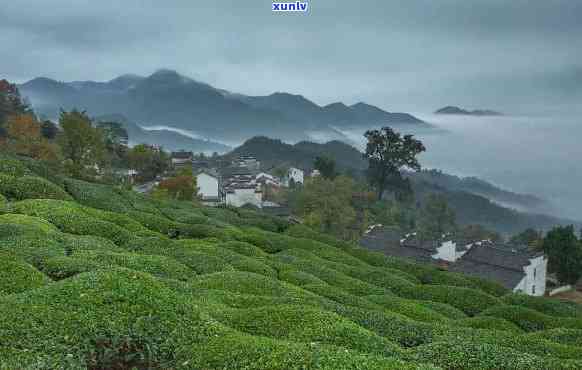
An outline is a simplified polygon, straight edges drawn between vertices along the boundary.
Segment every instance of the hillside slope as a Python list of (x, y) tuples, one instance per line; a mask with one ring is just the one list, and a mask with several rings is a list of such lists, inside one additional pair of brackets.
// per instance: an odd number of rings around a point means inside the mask
[(0, 369), (131, 369), (417, 369), (582, 368), (582, 307), (551, 299), (513, 295), (496, 284), (383, 256), (311, 231), (246, 210), (197, 207), (189, 203), (158, 201), (107, 186), (52, 176), (38, 163), (10, 158), (0, 158)]

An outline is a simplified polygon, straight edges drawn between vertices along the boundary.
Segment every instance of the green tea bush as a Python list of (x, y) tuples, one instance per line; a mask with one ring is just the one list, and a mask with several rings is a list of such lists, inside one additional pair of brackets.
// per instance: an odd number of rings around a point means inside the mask
[(9, 198), (16, 200), (33, 199), (47, 199), (72, 200), (72, 197), (62, 189), (56, 185), (43, 178), (34, 176), (12, 177), (0, 175), (0, 192)]
[(63, 256), (58, 257), (51, 257), (41, 262), (39, 267), (41, 271), (52, 279), (56, 281), (72, 277), (81, 273), (103, 269), (108, 265), (93, 261), (89, 261), (81, 258), (75, 258)]
[(553, 317), (525, 307), (510, 305), (501, 305), (489, 308), (480, 314), (484, 316), (489, 316), (502, 318), (511, 321), (525, 331), (529, 332), (562, 327), (573, 329), (582, 329), (582, 319), (558, 317)]
[(428, 301), (414, 300), (410, 300), (413, 302), (437, 312), (446, 317), (453, 320), (458, 320), (467, 318), (467, 314), (462, 311), (461, 310), (450, 305), (445, 303)]
[(240, 310), (240, 309), (223, 310), (218, 318), (223, 323), (240, 331), (255, 335), (300, 342), (312, 342), (325, 343), (348, 348), (365, 353), (373, 353), (388, 356), (396, 355), (401, 353), (399, 346), (377, 335), (334, 313), (317, 309), (312, 307), (307, 307), (279, 305)]
[(194, 278), (197, 274), (188, 267), (171, 258), (163, 256), (147, 255), (143, 255), (132, 253), (118, 253), (103, 251), (81, 251), (74, 254), (73, 257), (85, 261), (107, 266), (116, 266), (123, 267), (142, 272), (146, 272), (159, 277), (186, 281)]
[(20, 161), (15, 159), (4, 158), (0, 158), (0, 174), (13, 177), (20, 177), (31, 174), (30, 170)]
[(564, 317), (582, 318), (582, 306), (573, 302), (558, 300), (558, 299), (542, 297), (536, 297), (523, 294), (508, 294), (501, 299), (505, 304), (521, 306), (529, 308), (548, 315)]
[(4, 195), (0, 194), (0, 215), (10, 212), (11, 208), (10, 209), (10, 205), (7, 199)]
[(88, 235), (78, 235), (63, 233), (58, 233), (53, 236), (53, 239), (59, 243), (64, 247), (68, 254), (72, 254), (79, 251), (103, 251), (118, 252), (120, 253), (126, 250), (109, 240), (102, 237)]
[(302, 271), (292, 268), (282, 268), (279, 272), (278, 277), (280, 280), (302, 287), (309, 284), (324, 285), (329, 287), (329, 285), (322, 280), (306, 272)]
[(518, 326), (511, 322), (507, 320), (501, 318), (484, 316), (477, 316), (469, 318), (456, 321), (455, 324), (460, 326), (480, 329), (497, 330), (501, 330), (511, 332), (517, 334), (524, 333)]
[(230, 250), (239, 254), (246, 255), (244, 256), (255, 258), (265, 258), (269, 255), (260, 248), (252, 244), (243, 242), (233, 241), (229, 242), (223, 242), (216, 245), (217, 248), (222, 248)]
[(129, 211), (133, 209), (125, 197), (121, 196), (113, 187), (100, 184), (89, 183), (84, 181), (71, 179), (65, 179), (65, 188), (69, 194), (73, 196), (77, 202), (85, 206), (120, 213)]
[(0, 215), (0, 224), (5, 224), (22, 225), (29, 226), (33, 229), (46, 234), (50, 234), (58, 232), (58, 229), (54, 225), (47, 221), (41, 218), (37, 217), (29, 216), (21, 214), (6, 214), (4, 215)]
[(389, 295), (371, 295), (364, 298), (379, 305), (389, 311), (401, 314), (417, 321), (426, 322), (436, 322), (445, 323), (449, 321), (447, 317), (437, 312), (416, 303), (412, 301)]
[(150, 230), (160, 233), (164, 235), (172, 235), (178, 232), (178, 225), (176, 222), (172, 221), (165, 217), (137, 211), (128, 211), (126, 214), (132, 219), (138, 222), (145, 227)]
[(578, 368), (578, 364), (572, 363), (562, 360), (552, 360), (530, 354), (524, 353), (502, 346), (487, 344), (464, 343), (459, 341), (448, 341), (444, 342), (435, 342), (415, 348), (409, 360), (424, 362), (430, 362), (438, 366), (449, 369), (535, 369), (557, 369)]
[[(38, 361), (50, 361), (50, 368), (60, 368), (66, 365), (70, 368), (112, 368), (123, 365), (130, 369), (128, 358), (142, 359), (139, 368), (153, 368), (174, 359), (174, 352), (182, 346), (195, 345), (195, 338), (202, 339), (215, 334), (215, 324), (208, 318), (204, 318), (196, 307), (160, 283), (151, 275), (123, 269), (108, 270), (81, 274), (44, 287), (0, 299), (2, 341), (12, 348), (25, 348)], [(3, 363), (18, 363), (20, 353), (12, 350), (11, 357), (1, 359)], [(172, 342), (173, 346), (167, 347), (166, 342)]]
[[(0, 235), (6, 235), (0, 239), (0, 251), (5, 251), (13, 254), (19, 257), (28, 263), (38, 268), (43, 261), (50, 257), (63, 256), (66, 254), (66, 248), (45, 234), (36, 232), (9, 236), (2, 233), (5, 231), (14, 232), (14, 225), (0, 225)], [(23, 227), (17, 227), (19, 230)], [(31, 229), (26, 227), (24, 229)]]
[(43, 200), (27, 200), (19, 202), (13, 204), (14, 211), (23, 214), (42, 218), (57, 226), (61, 231), (72, 234), (101, 236), (114, 242), (119, 245), (127, 243), (131, 238), (131, 234), (126, 230), (112, 223), (92, 217), (87, 214), (75, 203), (63, 201), (41, 199)]
[(500, 301), (495, 297), (481, 291), (472, 289), (452, 286), (436, 285), (420, 285), (406, 291), (397, 292), (399, 295), (405, 298), (420, 300), (434, 301), (448, 304), (461, 310), (471, 317), (490, 307), (500, 304)]
[(560, 344), (574, 346), (582, 347), (582, 329), (556, 328), (558, 329), (552, 329), (541, 331), (536, 332), (528, 334), (529, 337), (537, 339), (543, 339), (552, 341)]
[[(363, 295), (376, 294), (383, 294), (387, 291), (382, 288), (354, 278), (348, 276), (336, 270), (323, 266), (315, 261), (305, 258), (299, 258), (289, 253), (293, 253), (293, 250), (289, 250), (282, 254), (280, 253), (275, 256), (276, 260), (289, 265), (301, 271), (303, 271), (315, 276), (324, 281), (328, 284), (342, 289), (351, 294), (363, 296)], [(300, 253), (304, 253), (304, 251), (300, 251)]]
[(0, 297), (11, 294), (19, 293), (46, 285), (51, 281), (48, 278), (29, 264), (12, 253), (0, 250)]
[(236, 272), (222, 272), (211, 274), (198, 276), (192, 283), (193, 287), (201, 289), (218, 289), (236, 293), (273, 296), (303, 298), (316, 297), (313, 293), (308, 292), (293, 285), (257, 274), (246, 272), (234, 271)]
[(381, 310), (382, 307), (362, 297), (350, 294), (339, 288), (331, 286), (325, 283), (318, 283), (314, 284), (309, 284), (302, 286), (302, 288), (340, 304), (356, 307), (371, 309)]
[(82, 211), (89, 215), (89, 216), (97, 218), (101, 220), (113, 223), (133, 233), (147, 233), (149, 230), (140, 223), (129, 217), (123, 214), (106, 211), (94, 208), (87, 207), (83, 207)]
[(414, 347), (422, 344), (429, 343), (433, 340), (436, 331), (434, 324), (425, 323), (412, 320), (403, 315), (383, 310), (372, 310), (364, 308), (345, 305), (339, 305), (333, 310), (338, 314), (351, 320), (363, 327), (405, 347)]

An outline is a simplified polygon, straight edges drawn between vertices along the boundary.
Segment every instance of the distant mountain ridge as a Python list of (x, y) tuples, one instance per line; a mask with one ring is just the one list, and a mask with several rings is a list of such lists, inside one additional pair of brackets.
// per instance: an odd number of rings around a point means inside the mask
[(67, 110), (75, 108), (86, 111), (93, 116), (120, 114), (144, 126), (161, 125), (192, 131), (209, 138), (240, 142), (249, 137), (259, 135), (282, 137), (295, 141), (308, 139), (307, 131), (364, 126), (370, 127), (383, 125), (425, 127), (431, 127), (421, 120), (407, 113), (392, 113), (365, 103), (360, 103), (349, 106), (342, 103), (335, 103), (322, 107), (302, 96), (281, 92), (265, 96), (248, 96), (217, 88), (182, 75), (174, 71), (162, 69), (146, 77), (130, 74), (126, 74), (105, 82), (85, 81), (61, 82), (42, 77), (36, 78), (19, 86), (22, 95), (28, 97), (38, 114), (56, 118), (61, 108)]
[(483, 109), (478, 109), (470, 111), (465, 109), (460, 108), (456, 106), (446, 106), (435, 111), (435, 114), (446, 114), (461, 115), (484, 116), (500, 116), (504, 114), (493, 110)]

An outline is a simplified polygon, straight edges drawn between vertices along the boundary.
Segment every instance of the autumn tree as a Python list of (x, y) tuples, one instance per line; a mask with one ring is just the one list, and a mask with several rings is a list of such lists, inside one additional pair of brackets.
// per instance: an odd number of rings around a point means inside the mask
[(28, 114), (20, 114), (9, 117), (6, 126), (8, 149), (15, 153), (40, 160), (53, 161), (57, 161), (59, 157), (59, 148), (53, 143), (51, 143), (41, 135), (41, 124), (37, 122), (35, 116)]
[(193, 174), (191, 169), (186, 169), (181, 171), (174, 177), (161, 181), (157, 187), (171, 198), (176, 200), (193, 201), (196, 196), (198, 191), (196, 178)]
[(314, 162), (314, 168), (319, 171), (319, 172), (324, 178), (332, 180), (337, 176), (336, 168), (336, 164), (334, 159), (326, 156), (317, 156)]
[(27, 114), (33, 116), (34, 114), (28, 103), (23, 100), (15, 84), (11, 84), (6, 80), (0, 80), (0, 137), (6, 138), (7, 134), (6, 122), (11, 116)]
[(62, 131), (59, 136), (58, 141), (62, 149), (66, 162), (65, 164), (66, 168), (73, 177), (90, 177), (96, 175), (97, 169), (102, 168), (107, 164), (107, 159), (104, 139), (101, 131), (94, 127), (90, 119), (85, 112), (81, 112), (74, 110), (70, 112), (61, 112), (59, 122)]
[(421, 167), (418, 161), (417, 156), (426, 150), (421, 141), (417, 140), (411, 135), (402, 135), (389, 127), (385, 127), (380, 130), (370, 130), (365, 133), (367, 141), (366, 150), (363, 157), (368, 160), (368, 169), (367, 173), (370, 184), (376, 188), (379, 200), (382, 199), (384, 192), (387, 188), (397, 193), (401, 192), (403, 193), (410, 192), (410, 183), (402, 177), (401, 170), (406, 169), (418, 171)]

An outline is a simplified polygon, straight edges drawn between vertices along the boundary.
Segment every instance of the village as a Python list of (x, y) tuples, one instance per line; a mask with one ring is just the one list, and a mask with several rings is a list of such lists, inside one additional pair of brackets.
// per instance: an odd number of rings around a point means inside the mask
[[(423, 240), (414, 233), (403, 235), (398, 230), (378, 224), (369, 227), (359, 241), (360, 246), (392, 256), (409, 260), (423, 264), (433, 265), (443, 270), (465, 274), (493, 281), (514, 292), (535, 296), (554, 295), (573, 289), (568, 285), (560, 285), (554, 274), (548, 274), (548, 259), (541, 251), (534, 251), (526, 245), (518, 245), (488, 240), (464, 240), (452, 235), (443, 234), (439, 240)], [(274, 202), (269, 195), (281, 189), (302, 186), (307, 178), (320, 176), (319, 171), (290, 167), (279, 177), (273, 171), (262, 168), (261, 163), (256, 157), (250, 154), (237, 156), (233, 161), (213, 161), (197, 158), (191, 151), (171, 152), (171, 162), (174, 170), (191, 168), (197, 181), (198, 197), (204, 206), (217, 207), (255, 207), (266, 213), (298, 222), (302, 221), (292, 216), (287, 205)]]

